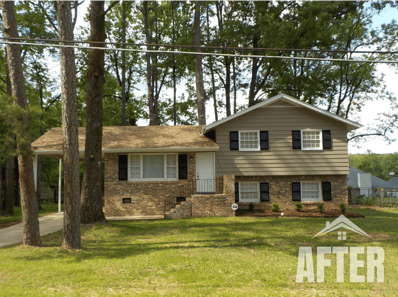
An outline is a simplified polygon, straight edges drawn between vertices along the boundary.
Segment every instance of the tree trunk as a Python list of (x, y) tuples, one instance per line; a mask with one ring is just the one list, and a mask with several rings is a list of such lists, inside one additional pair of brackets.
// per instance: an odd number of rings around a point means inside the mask
[(41, 202), (41, 156), (38, 156), (38, 160), (36, 172), (36, 196), (38, 207), (38, 211), (42, 210), (42, 208), (40, 204)]
[[(13, 215), (13, 211), (15, 195), (15, 182), (14, 184), (15, 176), (15, 156), (10, 156), (6, 159), (6, 163), (5, 165), (6, 169), (5, 180), (5, 187), (6, 185), (5, 192), (5, 214), (9, 215)], [(8, 62), (6, 65), (6, 74), (7, 92), (7, 96), (12, 97), (12, 92), (11, 83), (9, 73)], [(11, 138), (14, 139), (14, 135), (10, 135)], [(10, 147), (9, 151), (12, 151), (13, 147)], [(7, 53), (6, 56), (6, 62), (7, 60)]]
[[(77, 113), (76, 82), (75, 57), (74, 48), (60, 48), (61, 81), (62, 118), (64, 157), (63, 155), (64, 169), (64, 227), (63, 248), (70, 249), (81, 249), (80, 219), (80, 185), (79, 162), (78, 128)], [(71, 1), (59, 1), (57, 4), (57, 17), (59, 32), (59, 40), (73, 40), (73, 29), (71, 9)]]
[[(102, 199), (101, 176), (102, 138), (102, 119), (103, 115), (102, 108), (103, 86), (105, 81), (104, 74), (104, 50), (89, 49), (89, 63), (87, 77), (87, 90), (86, 113), (87, 122), (86, 127), (85, 156), (84, 154), (84, 172), (81, 197), (81, 222), (87, 224), (87, 223), (102, 222), (106, 221), (103, 210)], [(104, 1), (91, 1), (91, 9), (89, 14), (90, 26), (90, 41), (97, 41), (104, 42), (106, 38), (105, 27)], [(95, 47), (104, 46), (104, 44), (93, 43), (89, 45)]]
[(237, 111), (237, 97), (236, 80), (236, 62), (234, 57), (233, 60), (233, 82), (234, 88), (233, 86), (234, 92), (234, 115)]
[[(254, 57), (253, 56), (252, 61), (251, 78), (249, 90), (249, 107), (254, 105), (255, 103), (256, 90), (257, 74), (259, 67), (259, 59)], [(258, 48), (259, 34), (257, 31), (253, 36), (253, 48)], [(257, 55), (257, 51), (253, 51), (253, 55)]]
[[(198, 113), (198, 119), (199, 125), (206, 125), (206, 115), (205, 106), (204, 87), (203, 79), (202, 60), (202, 55), (198, 54), (195, 58), (196, 66), (195, 74), (196, 80), (197, 107)], [(200, 45), (200, 6), (199, 1), (195, 1), (194, 29), (194, 45), (199, 47), (195, 47), (195, 52), (201, 52)]]
[[(176, 72), (175, 74), (176, 68), (176, 64), (174, 51), (175, 49), (173, 46), (173, 56), (172, 54), (173, 62), (173, 107), (173, 118), (174, 126), (176, 126), (177, 119), (176, 118)], [(171, 5), (172, 23), (172, 44), (175, 45), (175, 28), (174, 9), (174, 3), (175, 2), (171, 1)]]
[[(125, 86), (126, 82), (125, 73), (125, 66), (126, 68), (125, 58), (126, 52), (122, 50), (121, 56), (122, 54), (122, 63), (121, 67), (122, 73), (122, 126), (126, 126), (126, 103)], [(122, 3), (122, 49), (126, 48), (125, 47), (126, 39), (126, 21), (125, 8), (125, 4), (123, 0)]]
[[(39, 228), (37, 202), (35, 192), (33, 173), (33, 161), (31, 151), (30, 134), (23, 135), (25, 140), (19, 138), (18, 145), (20, 152), (18, 156), (20, 184), (22, 215), (22, 221), (24, 229), (23, 236), (23, 244), (38, 246), (41, 244)], [(7, 45), (7, 60), (12, 91), (12, 94), (15, 98), (15, 103), (26, 110), (27, 103), (25, 86), (19, 45)], [(4, 37), (18, 37), (13, 1), (2, 1), (1, 5), (3, 13)], [(30, 126), (26, 115), (20, 120), (26, 128)], [(17, 134), (17, 138), (21, 137)]]
[[(209, 65), (211, 74), (212, 88), (213, 103), (214, 107), (215, 121), (219, 121), (218, 120), (217, 101), (215, 83), (215, 79), (213, 67), (213, 57), (211, 56), (209, 56)], [(210, 44), (210, 25), (209, 8), (209, 4), (207, 4), (206, 14), (207, 22), (207, 43)]]
[[(150, 121), (149, 125), (157, 125), (156, 120), (154, 106), (154, 100), (153, 91), (152, 78), (151, 55), (152, 54), (148, 52), (146, 53), (147, 75), (146, 75), (148, 94), (149, 116)], [(146, 44), (150, 44), (151, 42), (151, 37), (149, 33), (148, 8), (148, 2), (144, 0), (143, 5), (143, 12), (145, 31), (146, 40)], [(151, 50), (151, 46), (147, 45), (147, 50)]]
[(15, 158), (16, 157), (12, 156), (6, 159), (6, 166), (5, 187), (6, 185), (5, 194), (5, 214), (9, 215), (13, 215), (13, 211), (15, 195), (15, 182), (14, 184), (15, 175), (14, 170), (15, 172)]
[(1, 150), (0, 153), (0, 216), (4, 215), (3, 214), (3, 198), (2, 185), (3, 187), (2, 181), (3, 178), (2, 175), (1, 156)]
[(231, 68), (230, 70), (231, 63), (228, 57), (225, 57), (226, 76), (225, 83), (225, 87), (226, 105), (226, 112), (227, 116), (230, 116), (231, 114), (230, 89), (231, 91)]

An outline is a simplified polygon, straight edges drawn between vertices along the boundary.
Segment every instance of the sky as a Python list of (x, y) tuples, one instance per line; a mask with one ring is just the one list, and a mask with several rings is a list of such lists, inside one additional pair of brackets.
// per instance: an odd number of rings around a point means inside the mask
[[(361, 142), (359, 148), (357, 144), (348, 144), (348, 150), (349, 154), (363, 154), (370, 150), (375, 153), (384, 154), (398, 152), (398, 141), (389, 144), (377, 137), (368, 138)], [(374, 100), (365, 104), (360, 115), (360, 122), (365, 126), (370, 126), (376, 123), (375, 119), (378, 117), (378, 113), (389, 112), (390, 104), (382, 100)], [(384, 64), (377, 65), (378, 75), (384, 74), (387, 88), (388, 91), (398, 98), (398, 90), (397, 86), (398, 78), (398, 69), (397, 65), (391, 66)], [(373, 21), (373, 27), (379, 27), (383, 23), (388, 23), (395, 18), (397, 21), (397, 10), (387, 9), (382, 14), (374, 16)], [(83, 20), (83, 16), (87, 11), (89, 1), (85, 0), (83, 4), (79, 8), (79, 13), (77, 25), (77, 28), (82, 25), (86, 25)], [(214, 120), (213, 104), (209, 101), (206, 106), (207, 114), (207, 123), (212, 123)], [(247, 104), (247, 95), (239, 97), (238, 104)], [(184, 87), (177, 90), (177, 97), (181, 95), (184, 91)], [(140, 92), (146, 92), (146, 84), (141, 84), (138, 87), (144, 88)], [(138, 125), (148, 125), (148, 121), (142, 121), (138, 121)], [(398, 131), (395, 131), (392, 138), (398, 140)], [(172, 98), (172, 89), (164, 91)]]

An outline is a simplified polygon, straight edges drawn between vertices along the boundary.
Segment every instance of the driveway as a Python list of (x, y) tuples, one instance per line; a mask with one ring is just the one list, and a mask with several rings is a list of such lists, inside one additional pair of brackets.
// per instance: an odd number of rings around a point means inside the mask
[[(40, 217), (39, 216), (40, 235), (43, 236), (47, 234), (55, 232), (63, 229), (63, 212)], [(6, 228), (0, 230), (0, 247), (2, 247), (19, 243), (22, 243), (23, 237), (23, 227), (22, 223)]]

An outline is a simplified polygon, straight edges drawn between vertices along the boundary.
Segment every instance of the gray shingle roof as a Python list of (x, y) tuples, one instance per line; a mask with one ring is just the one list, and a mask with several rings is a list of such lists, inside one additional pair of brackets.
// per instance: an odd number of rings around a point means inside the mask
[(391, 180), (390, 178), (388, 182), (398, 185), (398, 175), (397, 177), (392, 177)]
[[(371, 175), (371, 180), (372, 188), (386, 188), (384, 189), (398, 188), (398, 184), (395, 184), (389, 181), (386, 181), (375, 176)], [(347, 185), (353, 188), (359, 188), (358, 185), (358, 173), (366, 173), (358, 169), (351, 167), (349, 169), (350, 173), (347, 176), (348, 180), (347, 181)]]

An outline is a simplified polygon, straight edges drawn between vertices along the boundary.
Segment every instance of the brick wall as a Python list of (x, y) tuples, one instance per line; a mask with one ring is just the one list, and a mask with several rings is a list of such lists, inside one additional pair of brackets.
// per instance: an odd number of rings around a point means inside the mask
[(234, 216), (234, 212), (231, 207), (235, 202), (234, 187), (235, 180), (233, 175), (227, 175), (223, 177), (223, 194), (199, 195), (201, 194), (193, 195), (192, 198), (192, 217), (223, 216), (221, 217)]
[[(270, 209), (272, 203), (274, 202), (278, 203), (281, 211), (288, 209), (294, 210), (296, 202), (292, 200), (292, 182), (311, 181), (330, 181), (332, 190), (332, 201), (322, 201), (325, 205), (325, 210), (339, 210), (339, 204), (343, 203), (348, 204), (348, 200), (347, 175), (321, 175), (319, 176), (266, 176), (262, 177), (244, 176), (236, 176), (235, 179), (236, 182), (250, 181), (269, 182), (270, 188), (270, 202), (264, 202), (254, 203), (256, 204), (255, 208), (264, 209)], [(303, 205), (303, 209), (307, 209), (312, 208), (317, 209), (317, 205), (321, 202), (301, 202)], [(247, 203), (238, 203), (240, 208), (248, 208)]]
[[(105, 189), (104, 193), (105, 215), (110, 216), (152, 215), (164, 215), (164, 199), (183, 188), (187, 191), (180, 194), (187, 198), (192, 195), (192, 183), (193, 185), (196, 172), (195, 157), (195, 153), (188, 153), (188, 179), (175, 181), (160, 181), (152, 182), (140, 181), (136, 182), (122, 181), (118, 181), (118, 154), (105, 154)], [(122, 198), (131, 198), (131, 203), (122, 203)]]

